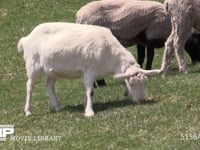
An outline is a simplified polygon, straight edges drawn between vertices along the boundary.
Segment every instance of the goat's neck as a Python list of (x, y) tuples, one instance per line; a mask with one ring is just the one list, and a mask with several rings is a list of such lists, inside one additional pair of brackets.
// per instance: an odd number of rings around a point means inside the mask
[(137, 64), (129, 61), (122, 60), (120, 63), (120, 65), (118, 66), (116, 71), (115, 72), (116, 74), (121, 73), (125, 73), (127, 69), (131, 66)]

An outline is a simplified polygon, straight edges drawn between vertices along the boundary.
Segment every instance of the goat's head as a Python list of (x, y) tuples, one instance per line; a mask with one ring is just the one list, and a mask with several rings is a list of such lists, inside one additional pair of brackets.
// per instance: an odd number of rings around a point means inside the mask
[(127, 88), (129, 92), (132, 96), (134, 102), (138, 103), (142, 102), (145, 98), (145, 85), (149, 76), (153, 76), (158, 74), (161, 73), (161, 70), (146, 70), (142, 69), (138, 66), (137, 65), (133, 65), (128, 68), (127, 69), (125, 73), (118, 74), (114, 76), (114, 78), (119, 79), (123, 79), (125, 82)]

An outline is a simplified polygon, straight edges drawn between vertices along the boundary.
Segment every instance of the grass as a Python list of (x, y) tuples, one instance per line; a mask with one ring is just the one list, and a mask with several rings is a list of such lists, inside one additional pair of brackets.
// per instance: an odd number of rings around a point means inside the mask
[[(78, 149), (82, 150), (111, 149), (123, 150), (136, 149), (198, 149), (200, 146), (199, 138), (195, 140), (195, 136), (200, 134), (200, 108), (199, 95), (200, 88), (199, 79), (200, 65), (193, 66), (189, 65), (191, 72), (187, 75), (178, 73), (177, 64), (174, 58), (171, 66), (170, 73), (168, 77), (164, 79), (160, 76), (150, 78), (147, 87), (146, 95), (147, 99), (145, 103), (138, 105), (132, 103), (129, 97), (123, 97), (123, 87), (119, 82), (115, 81), (110, 77), (105, 78), (109, 86), (95, 90), (94, 109), (96, 113), (94, 117), (85, 119), (83, 107), (84, 87), (81, 79), (75, 80), (66, 80), (60, 79), (56, 85), (56, 90), (61, 103), (65, 106), (65, 110), (59, 113), (54, 113), (50, 105), (49, 98), (46, 94), (44, 86), (45, 80), (43, 76), (38, 81), (34, 90), (32, 106), (33, 106), (33, 115), (26, 118), (23, 111), (24, 107), (26, 94), (26, 73), (22, 54), (17, 52), (16, 46), (19, 38), (27, 34), (39, 23), (53, 21), (60, 21), (75, 22), (75, 12), (83, 5), (91, 1), (89, 0), (59, 0), (55, 1), (51, 0), (35, 0), (31, 1), (25, 0), (20, 0), (16, 1), (10, 0), (0, 0), (0, 7), (0, 85), (0, 125), (10, 124), (15, 125), (15, 132), (14, 136), (28, 136), (32, 137), (43, 136), (61, 136), (61, 141), (19, 141), (12, 141), (9, 135), (7, 142), (0, 142), (0, 149), (6, 150), (21, 149), (47, 149), (51, 150), (64, 149), (71, 150)], [(163, 51), (163, 49), (157, 50), (153, 67), (160, 68)], [(137, 57), (135, 48), (128, 48)]]

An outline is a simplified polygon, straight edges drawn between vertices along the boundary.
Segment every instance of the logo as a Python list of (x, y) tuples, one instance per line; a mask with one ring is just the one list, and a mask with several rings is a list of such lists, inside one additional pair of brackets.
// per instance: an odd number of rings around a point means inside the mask
[(0, 141), (6, 141), (7, 134), (8, 135), (14, 134), (14, 125), (0, 125)]

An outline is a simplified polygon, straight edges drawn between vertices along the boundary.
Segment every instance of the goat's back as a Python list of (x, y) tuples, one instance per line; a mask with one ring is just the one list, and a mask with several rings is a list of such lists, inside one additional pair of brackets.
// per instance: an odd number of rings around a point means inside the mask
[(119, 64), (117, 59), (119, 59), (120, 55), (128, 55), (130, 60), (133, 61), (134, 59), (132, 55), (122, 47), (116, 39), (112, 34), (109, 29), (101, 27), (89, 25), (84, 25), (68, 23), (46, 23), (38, 26), (27, 36), (26, 42), (23, 42), (24, 53), (24, 57), (26, 61), (30, 64), (36, 64), (46, 72), (54, 70), (60, 74), (64, 74), (66, 73), (71, 74), (75, 74), (83, 71), (88, 68), (95, 69), (100, 71), (105, 70), (104, 72), (111, 72), (112, 68)]

